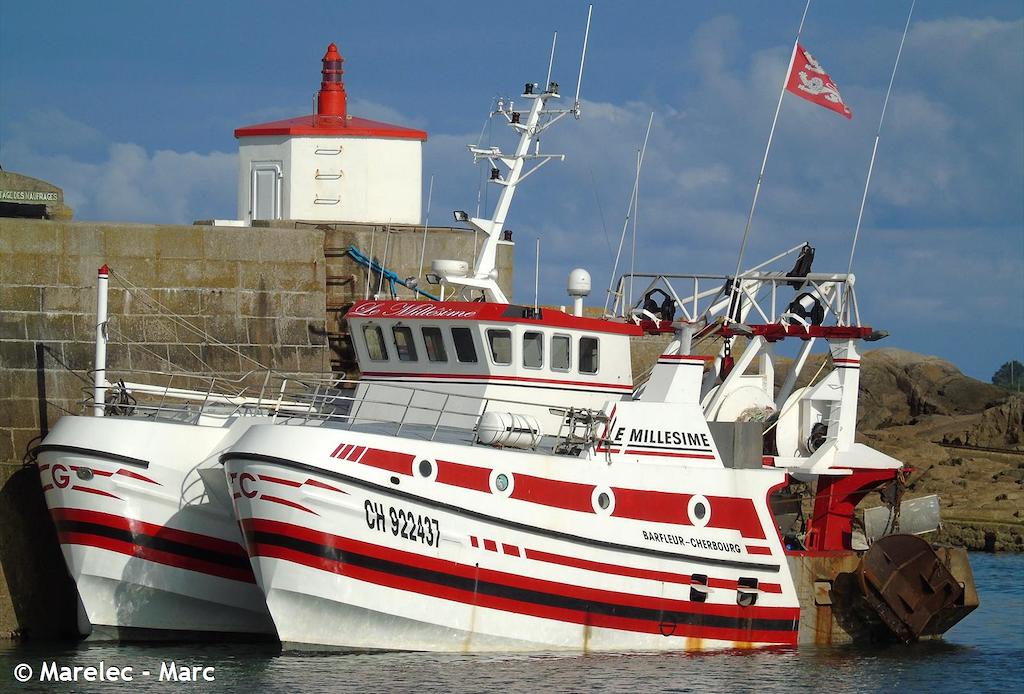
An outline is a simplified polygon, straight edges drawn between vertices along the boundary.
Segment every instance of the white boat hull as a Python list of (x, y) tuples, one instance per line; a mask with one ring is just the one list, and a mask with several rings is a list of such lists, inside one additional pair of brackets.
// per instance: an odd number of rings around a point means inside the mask
[[(302, 427), (253, 427), (223, 459), (254, 570), (283, 643), (343, 648), (474, 652), (509, 651), (695, 650), (796, 644), (799, 606), (778, 537), (763, 532), (770, 522), (764, 498), (782, 473), (747, 470), (747, 483), (760, 492), (761, 508), (748, 497), (752, 517), (731, 519), (722, 501), (722, 527), (688, 528), (641, 519), (643, 508), (626, 509), (628, 495), (658, 493), (624, 488), (642, 471), (578, 460)], [(542, 498), (540, 490), (574, 489), (589, 499), (588, 488), (617, 488), (624, 511), (622, 516), (603, 516), (556, 496)], [(537, 493), (533, 501), (497, 495), (482, 488), (498, 466)], [(757, 604), (745, 607), (737, 603), (738, 578), (758, 578)], [(707, 575), (706, 601), (692, 600), (691, 583), (699, 575)], [(432, 480), (417, 475), (412, 463), (425, 458), (438, 468)], [(330, 456), (341, 441), (354, 443), (351, 461)], [(662, 468), (659, 489), (672, 489), (664, 477), (685, 479), (678, 469)], [(730, 473), (723, 471), (706, 488), (730, 484)], [(543, 471), (546, 479), (528, 476), (526, 470)], [(698, 543), (677, 552), (682, 540)], [(395, 449), (415, 448), (417, 456)]]
[(215, 634), (274, 636), (273, 625), (249, 565), (215, 456), (226, 442), (234, 439), (250, 422), (220, 427), (115, 417), (66, 417), (60, 420), (39, 448), (38, 461), (41, 481), (69, 572), (76, 583), (87, 622), (79, 625), (83, 634), (95, 638), (183, 638)]

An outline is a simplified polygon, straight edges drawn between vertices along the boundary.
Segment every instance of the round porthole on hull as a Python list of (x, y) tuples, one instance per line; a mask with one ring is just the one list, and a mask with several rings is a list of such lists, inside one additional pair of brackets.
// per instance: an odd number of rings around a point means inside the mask
[(507, 498), (511, 496), (514, 490), (514, 476), (508, 472), (497, 470), (492, 470), (489, 477), (489, 485), (492, 493)]
[(592, 492), (592, 506), (596, 514), (604, 516), (611, 516), (615, 508), (615, 495), (611, 488), (604, 486), (596, 486)]
[(711, 505), (707, 498), (702, 495), (694, 495), (689, 500), (687, 506), (687, 514), (692, 524), (696, 527), (706, 527), (710, 522), (712, 510)]
[(413, 472), (414, 476), (430, 481), (435, 481), (438, 473), (438, 467), (436, 461), (429, 458), (422, 457), (414, 459)]

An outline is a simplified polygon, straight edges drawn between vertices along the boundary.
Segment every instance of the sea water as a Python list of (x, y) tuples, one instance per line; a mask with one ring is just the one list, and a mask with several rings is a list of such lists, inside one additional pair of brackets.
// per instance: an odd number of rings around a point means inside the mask
[[(484, 692), (502, 694), (565, 692), (787, 692), (820, 691), (829, 693), (873, 691), (922, 692), (1024, 692), (1024, 555), (971, 554), (981, 605), (942, 640), (906, 646), (816, 647), (774, 651), (737, 651), (696, 654), (549, 654), (467, 655), (411, 653), (348, 654), (281, 651), (280, 646), (249, 644), (136, 644), (34, 643), (0, 646), (0, 691), (148, 692), (239, 691), (260, 694), (267, 692)], [(39, 683), (39, 669), (44, 666), (98, 668), (101, 661), (109, 674), (112, 667), (123, 674), (128, 667), (133, 681), (89, 682), (80, 669), (77, 683)], [(32, 668), (32, 676), (26, 684), (16, 681), (16, 668), (26, 665)]]

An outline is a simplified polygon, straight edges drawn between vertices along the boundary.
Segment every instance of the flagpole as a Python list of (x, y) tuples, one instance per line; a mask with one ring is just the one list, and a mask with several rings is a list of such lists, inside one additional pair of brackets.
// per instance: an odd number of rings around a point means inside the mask
[(793, 66), (797, 48), (811, 0), (807, 0), (805, 7), (798, 29), (778, 100), (762, 163), (756, 185), (740, 248), (734, 279), (734, 293), (739, 287), (739, 275), (756, 205), (761, 187), (766, 166), (783, 99)]
[[(883, 122), (892, 88), (911, 20), (916, 0), (912, 0), (911, 6), (907, 19), (883, 104), (877, 131), (874, 141), (872, 152), (861, 201), (851, 249), (847, 274), (849, 276), (852, 271), (852, 265), (861, 227), (870, 182), (876, 157)], [(849, 292), (847, 288), (847, 299)]]

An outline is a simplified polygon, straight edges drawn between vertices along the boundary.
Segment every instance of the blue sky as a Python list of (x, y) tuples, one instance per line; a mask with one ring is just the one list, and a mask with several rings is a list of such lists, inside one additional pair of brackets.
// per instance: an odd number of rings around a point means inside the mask
[[(571, 92), (586, 11), (585, 2), (255, 2), (239, 3), (179, 2), (29, 3), (0, 0), (0, 165), (61, 184), (79, 219), (190, 223), (193, 219), (235, 216), (237, 126), (308, 113), (319, 82), (319, 60), (328, 42), (336, 41), (344, 57), (350, 114), (427, 129), (423, 182), (436, 175), (431, 221), (446, 223), (451, 210), (475, 207), (479, 177), (464, 147), (477, 140), (494, 96), (516, 95), (525, 81), (543, 81), (553, 29), (560, 31), (554, 78)], [(593, 303), (601, 303), (629, 194), (636, 151), (651, 111), (655, 122), (641, 183), (637, 268), (674, 272), (732, 273), (775, 103), (803, 1), (772, 2), (596, 2), (584, 87), (584, 118), (550, 130), (543, 149), (568, 155), (523, 185), (507, 223), (518, 239), (516, 295), (532, 301), (533, 238), (542, 236), (542, 302), (564, 303), (565, 275), (579, 264), (594, 274)], [(888, 110), (855, 266), (864, 320), (893, 334), (883, 344), (948, 358), (970, 375), (987, 380), (1004, 361), (1024, 354), (1024, 3), (919, 1)], [(844, 271), (878, 117), (909, 3), (815, 1), (801, 39), (836, 80), (854, 114), (852, 122), (792, 96), (786, 96), (747, 253), (752, 261), (809, 239), (818, 249), (816, 269)]]

